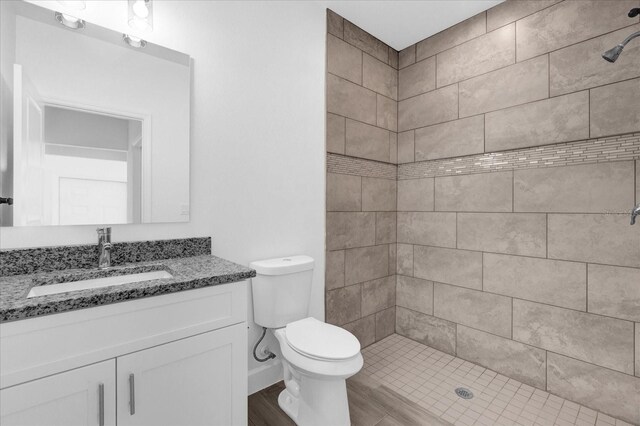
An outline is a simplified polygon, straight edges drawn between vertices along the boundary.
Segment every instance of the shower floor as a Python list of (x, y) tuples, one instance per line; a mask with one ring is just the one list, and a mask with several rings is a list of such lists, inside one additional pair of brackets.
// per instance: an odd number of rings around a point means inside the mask
[[(399, 335), (394, 334), (363, 349), (364, 367), (358, 375), (367, 376), (449, 423), (460, 426), (482, 425), (559, 426), (606, 426), (631, 425), (625, 422), (509, 378), (475, 364), (447, 354)], [(471, 390), (474, 396), (471, 400), (456, 396), (455, 389), (461, 387)]]

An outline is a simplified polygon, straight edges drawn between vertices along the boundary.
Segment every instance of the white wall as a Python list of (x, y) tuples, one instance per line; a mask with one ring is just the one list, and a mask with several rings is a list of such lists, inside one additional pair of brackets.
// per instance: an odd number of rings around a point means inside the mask
[[(245, 265), (254, 260), (276, 256), (303, 253), (316, 258), (311, 313), (318, 318), (324, 318), (324, 214), (325, 208), (324, 169), (325, 165), (324, 132), (325, 10), (319, 2), (256, 2), (156, 1), (154, 5), (154, 32), (146, 39), (192, 55), (194, 60), (192, 110), (191, 157), (191, 222), (184, 224), (122, 225), (113, 227), (113, 241), (200, 236), (214, 236), (214, 254)], [(95, 226), (82, 227), (0, 228), (0, 248), (23, 247), (96, 242)], [(81, 15), (90, 21), (126, 32), (126, 1), (89, 2)], [(255, 389), (267, 383), (252, 375), (248, 388)], [(252, 328), (250, 342), (252, 347), (257, 331)], [(258, 364), (250, 360), (250, 369), (257, 372)]]

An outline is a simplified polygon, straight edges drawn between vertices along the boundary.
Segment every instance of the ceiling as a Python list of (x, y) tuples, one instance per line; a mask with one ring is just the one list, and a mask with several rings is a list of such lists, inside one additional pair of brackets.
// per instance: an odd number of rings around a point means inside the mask
[(324, 1), (327, 7), (360, 27), (395, 49), (400, 50), (475, 15), (500, 3), (505, 0), (400, 0), (396, 1), (386, 0), (377, 1), (335, 0)]

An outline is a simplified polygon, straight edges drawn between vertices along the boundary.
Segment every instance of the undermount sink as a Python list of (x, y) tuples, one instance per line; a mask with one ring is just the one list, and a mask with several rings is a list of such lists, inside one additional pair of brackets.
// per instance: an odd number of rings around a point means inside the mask
[(96, 289), (105, 287), (121, 285), (153, 280), (174, 278), (171, 274), (165, 270), (156, 270), (144, 272), (123, 274), (127, 270), (119, 269), (112, 271), (116, 274), (109, 276), (103, 276), (99, 278), (76, 279), (72, 276), (58, 278), (61, 282), (52, 284), (46, 283), (34, 286), (26, 297), (30, 298), (82, 290)]

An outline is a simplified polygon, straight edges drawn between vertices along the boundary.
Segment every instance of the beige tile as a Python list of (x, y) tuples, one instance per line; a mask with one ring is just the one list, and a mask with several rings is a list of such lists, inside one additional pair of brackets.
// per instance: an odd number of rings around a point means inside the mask
[(463, 156), (480, 153), (484, 152), (484, 116), (481, 115), (426, 127), (415, 130), (415, 160), (420, 161)]
[(625, 321), (582, 312), (515, 299), (513, 299), (513, 339), (531, 345), (598, 365), (633, 375), (634, 368), (633, 323)]
[(487, 10), (487, 31), (491, 31), (497, 28), (515, 21), (561, 1), (562, 0), (519, 0), (515, 1), (506, 1), (492, 8)]
[(640, 227), (629, 227), (629, 214), (549, 214), (548, 219), (548, 258), (580, 261), (623, 266), (640, 267)]
[(398, 243), (397, 246), (397, 273), (408, 276), (413, 276), (413, 245)]
[(496, 172), (457, 176), (435, 177), (435, 210), (440, 211), (451, 211), (508, 212), (512, 211), (512, 171), (506, 172)]
[(400, 164), (414, 162), (414, 132), (412, 129), (411, 131), (403, 132), (398, 134), (398, 163)]
[(398, 84), (398, 99), (405, 99), (420, 94), (428, 92), (435, 89), (435, 57), (432, 57), (402, 69), (399, 73)]
[(395, 243), (396, 241), (396, 212), (376, 212), (376, 244)]
[(395, 333), (395, 320), (396, 318), (395, 307), (391, 307), (375, 314), (376, 322), (376, 340), (381, 340), (390, 335)]
[(414, 246), (414, 276), (432, 281), (456, 285), (474, 289), (482, 289), (482, 253), (462, 250), (438, 248), (434, 247)]
[(619, 43), (632, 32), (640, 30), (640, 24), (611, 33), (550, 53), (550, 91), (552, 96), (568, 93), (629, 79), (640, 76), (640, 47), (636, 44), (629, 44), (614, 65), (602, 59), (603, 53)]
[(332, 74), (327, 74), (327, 92), (326, 99), (328, 112), (343, 116), (374, 125), (376, 124), (376, 94), (369, 90)]
[(548, 391), (552, 393), (630, 422), (640, 424), (640, 378), (636, 378), (607, 369), (549, 352), (547, 360), (548, 364), (547, 383)]
[(460, 325), (457, 325), (457, 356), (466, 360), (479, 364), (504, 375), (535, 387), (543, 389), (546, 387), (546, 354), (544, 350), (530, 346), (508, 339)]
[(433, 315), (433, 282), (401, 275), (397, 275), (396, 300), (396, 305), (415, 311), (421, 312), (429, 315)]
[(416, 56), (418, 61), (434, 55), (440, 52), (444, 51), (481, 35), (485, 33), (486, 27), (486, 18), (484, 13), (480, 13), (460, 23), (446, 29), (418, 43), (416, 47)]
[(388, 245), (389, 249), (389, 257), (388, 274), (392, 275), (397, 273), (397, 244), (392, 243)]
[(327, 211), (361, 211), (361, 177), (350, 175), (327, 173)]
[(504, 67), (511, 64), (515, 63), (515, 24), (510, 24), (448, 50), (439, 53), (437, 59), (437, 87), (441, 87)]
[(458, 89), (457, 84), (436, 90), (407, 99), (403, 100), (398, 103), (398, 131), (404, 131), (439, 123), (454, 120), (458, 118)]
[(389, 48), (389, 63), (393, 68), (397, 70), (399, 67), (399, 52), (394, 49), (390, 47)]
[(362, 71), (363, 78), (362, 82), (364, 86), (380, 94), (393, 99), (397, 99), (398, 81), (398, 72), (392, 67), (388, 65), (386, 60), (383, 62), (365, 53), (363, 56)]
[(541, 257), (546, 257), (546, 215), (542, 214), (487, 213), (459, 213), (457, 227), (457, 247), (463, 249), (489, 252), (502, 253)]
[(588, 311), (594, 313), (640, 322), (640, 269), (589, 264), (588, 269)]
[(536, 146), (589, 138), (589, 94), (585, 91), (535, 102), (485, 114), (485, 151), (487, 152)]
[(394, 164), (398, 164), (398, 137), (397, 133), (393, 132), (390, 132), (389, 135), (390, 136), (389, 140), (390, 158), (390, 162)]
[(376, 246), (350, 249), (345, 252), (345, 282), (347, 285), (376, 279), (384, 277), (388, 275), (388, 249), (387, 245), (380, 245)]
[(326, 143), (328, 152), (343, 154), (345, 153), (345, 130), (346, 126), (344, 117), (343, 117), (328, 113), (327, 116), (327, 139)]
[(397, 102), (393, 100), (381, 95), (377, 95), (377, 125), (393, 132), (397, 132)]
[(362, 348), (363, 348), (372, 344), (376, 341), (376, 326), (375, 315), (370, 315), (350, 323), (342, 325), (343, 328), (355, 335), (355, 336), (359, 341)]
[(344, 22), (344, 40), (376, 58), (384, 62), (388, 62), (388, 46), (379, 40), (350, 22), (346, 20)]
[(622, 213), (634, 204), (634, 165), (632, 161), (626, 162), (613, 162), (561, 167), (518, 170), (514, 171), (514, 210), (526, 212), (545, 212)]
[(338, 37), (343, 38), (344, 21), (342, 17), (329, 9), (327, 9), (327, 29), (328, 33)]
[(635, 165), (636, 163), (636, 204), (640, 203), (640, 160), (636, 160)]
[(590, 92), (590, 133), (591, 137), (596, 137), (640, 131), (640, 97), (640, 79), (635, 79), (589, 90)]
[(397, 232), (398, 242), (403, 243), (416, 244), (455, 248), (456, 244), (456, 217), (455, 213), (426, 212), (398, 212), (397, 219)]
[(424, 178), (420, 179), (398, 180), (398, 205), (397, 207), (398, 211), (433, 211), (434, 207), (434, 178)]
[(355, 321), (361, 317), (361, 286), (360, 284), (328, 291), (326, 294), (326, 321), (331, 324), (340, 325)]
[(346, 154), (352, 156), (380, 161), (389, 161), (389, 132), (386, 130), (348, 119), (346, 122)]
[(330, 290), (345, 286), (344, 285), (344, 279), (345, 255), (344, 250), (339, 250), (337, 251), (328, 251), (326, 254), (326, 267), (325, 286), (326, 290)]
[(640, 377), (640, 323), (635, 323), (635, 375), (639, 377)]
[(456, 337), (456, 327), (455, 323), (397, 306), (396, 309), (396, 330), (398, 334), (407, 337), (451, 355), (455, 355)]
[(394, 275), (362, 283), (362, 315), (365, 316), (375, 313), (395, 305), (395, 290), (396, 284)]
[(358, 49), (334, 36), (328, 34), (327, 39), (327, 70), (331, 73), (351, 81), (358, 84), (362, 84), (363, 56), (362, 52)]
[[(554, 50), (630, 25), (627, 13), (633, 7), (638, 7), (636, 0), (621, 0), (612, 2), (607, 0), (600, 1), (564, 1), (525, 18), (517, 22), (517, 60), (521, 61)], [(541, 29), (544, 29), (544, 36), (541, 36)], [(584, 25), (585, 21), (592, 25)]]
[(466, 117), (486, 112), (498, 110), (513, 106), (547, 98), (549, 93), (548, 56), (546, 55), (522, 62), (478, 76), (460, 83), (460, 117)]
[(434, 285), (434, 316), (450, 321), (461, 324), (509, 338), (511, 337), (511, 318), (512, 302), (511, 298), (445, 284), (436, 283)]
[(396, 211), (396, 191), (397, 185), (396, 181), (388, 179), (362, 177), (362, 205), (363, 211)]
[(483, 290), (490, 292), (577, 310), (586, 310), (587, 291), (586, 276), (586, 265), (582, 263), (560, 261), (517, 256), (502, 255), (485, 253), (483, 257)]
[(405, 67), (415, 63), (416, 57), (416, 45), (414, 44), (404, 49), (399, 52), (399, 69), (405, 68)]
[(337, 212), (327, 212), (327, 219), (326, 242), (328, 250), (337, 250), (354, 247), (367, 246), (375, 244), (375, 228), (376, 224), (375, 213)]

